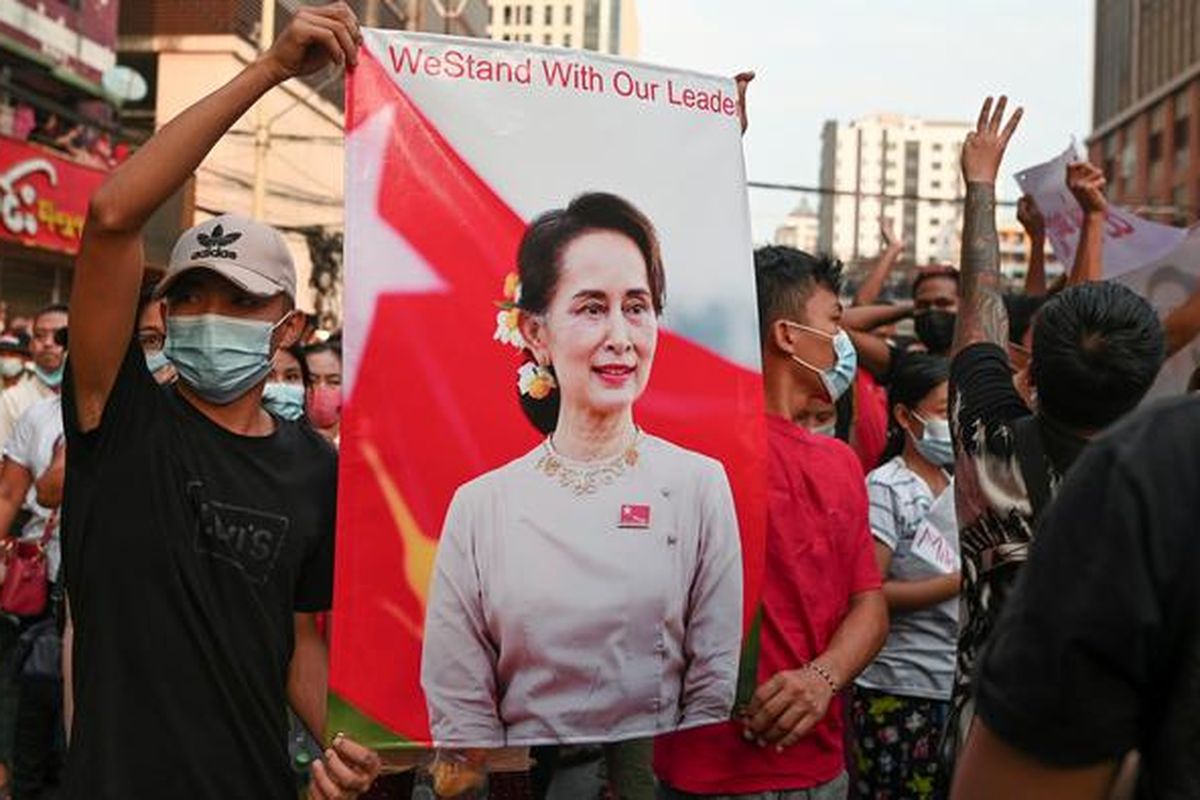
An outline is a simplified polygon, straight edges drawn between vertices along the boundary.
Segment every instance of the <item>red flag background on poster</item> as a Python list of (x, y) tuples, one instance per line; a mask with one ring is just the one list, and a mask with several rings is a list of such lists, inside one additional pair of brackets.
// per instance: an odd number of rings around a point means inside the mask
[(18, 242), (24, 245), (74, 254), (78, 252), (89, 199), (107, 175), (104, 171), (80, 165), (52, 153), (45, 149), (8, 137), (0, 137), (0, 238)]
[[(334, 609), (332, 613), (330, 727), (382, 748), (429, 744), (431, 727), (420, 685), (421, 643), (438, 539), (450, 499), (459, 485), (532, 449), (542, 438), (524, 417), (516, 397), (516, 353), (493, 341), (497, 302), (528, 221), (540, 210), (565, 205), (572, 195), (553, 183), (564, 170), (589, 168), (605, 189), (613, 172), (636, 174), (651, 188), (638, 204), (680, 205), (678, 229), (693, 231), (694, 241), (664, 241), (669, 306), (648, 388), (634, 409), (640, 427), (721, 461), (732, 487), (741, 535), (745, 593), (744, 628), (748, 632), (761, 577), (765, 526), (765, 441), (748, 215), (738, 128), (732, 82), (580, 53), (368, 29), (360, 64), (347, 80), (346, 403), (343, 409)], [(692, 313), (672, 323), (672, 304)], [(602, 89), (586, 79), (590, 70), (601, 75)], [(585, 77), (561, 83), (558, 70)], [(724, 203), (706, 207), (705, 192)], [(494, 69), (480, 78), (485, 61)]]

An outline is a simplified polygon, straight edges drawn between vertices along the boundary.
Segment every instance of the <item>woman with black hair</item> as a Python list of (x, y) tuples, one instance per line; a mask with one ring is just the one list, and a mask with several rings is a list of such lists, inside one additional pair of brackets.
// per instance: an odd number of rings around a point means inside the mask
[(519, 286), (510, 279), (497, 339), (519, 346), (527, 355), (516, 380), (527, 415), (547, 437), (531, 452), (458, 488), (448, 511), (438, 549), (426, 620), (421, 674), (434, 740), (440, 746), (471, 748), (626, 741), (728, 719), (733, 704), (741, 639), (742, 579), (738, 527), (729, 483), (721, 463), (645, 432), (634, 423), (634, 405), (645, 390), (653, 364), (664, 297), (664, 276), (657, 236), (649, 220), (628, 202), (611, 194), (589, 193), (532, 221), (518, 249)]
[(947, 470), (955, 459), (947, 422), (949, 366), (945, 357), (913, 353), (896, 369), (888, 399), (892, 430), (889, 452), (894, 456), (868, 475), (869, 518), (891, 617), (890, 637), (874, 663), (861, 674), (854, 686), (851, 716), (855, 732), (856, 781), (853, 796), (861, 798), (935, 798), (938, 741), (948, 714), (954, 669), (959, 585), (957, 527), (953, 520), (953, 485)]

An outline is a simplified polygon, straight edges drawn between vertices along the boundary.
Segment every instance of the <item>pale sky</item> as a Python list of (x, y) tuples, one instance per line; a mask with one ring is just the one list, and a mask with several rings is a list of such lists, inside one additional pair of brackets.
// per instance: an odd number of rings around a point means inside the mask
[[(758, 75), (750, 90), (750, 128), (744, 144), (750, 181), (818, 185), (821, 127), (828, 118), (846, 121), (877, 112), (892, 112), (932, 119), (973, 121), (987, 93), (1006, 93), (1026, 111), (1002, 168), (1001, 195), (1012, 199), (1018, 194), (1012, 173), (1060, 154), (1074, 135), (1081, 143), (1090, 131), (1094, 0), (811, 0), (637, 0), (641, 37), (640, 60), (720, 74), (754, 68)], [(755, 242), (766, 242), (800, 195), (786, 192), (751, 190), (750, 199)]]

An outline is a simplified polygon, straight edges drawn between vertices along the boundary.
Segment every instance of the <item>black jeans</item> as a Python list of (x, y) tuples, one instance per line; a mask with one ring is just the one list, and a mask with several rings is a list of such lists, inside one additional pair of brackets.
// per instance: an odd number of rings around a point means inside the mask
[(61, 668), (62, 645), (61, 594), (53, 583), (50, 588), (50, 607), (42, 617), (22, 620), (20, 637), (16, 647), (16, 673), (17, 697), (16, 721), (13, 751), (13, 800), (52, 800), (56, 797), (65, 755), (65, 733), (63, 729), (63, 678)]
[(62, 732), (62, 679), (22, 675), (19, 679), (19, 693), (13, 769), (13, 800), (51, 800), (55, 797), (62, 769), (64, 752), (64, 738)]

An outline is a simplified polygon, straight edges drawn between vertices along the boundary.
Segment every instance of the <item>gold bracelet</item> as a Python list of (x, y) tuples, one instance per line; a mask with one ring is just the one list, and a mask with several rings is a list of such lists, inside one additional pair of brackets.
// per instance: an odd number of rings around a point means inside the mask
[(829, 671), (821, 665), (816, 662), (810, 662), (805, 665), (805, 668), (813, 672), (823, 679), (830, 687), (833, 693), (837, 694), (840, 690), (839, 686)]

